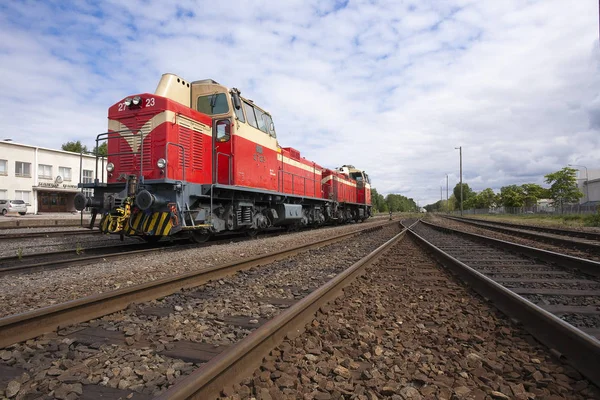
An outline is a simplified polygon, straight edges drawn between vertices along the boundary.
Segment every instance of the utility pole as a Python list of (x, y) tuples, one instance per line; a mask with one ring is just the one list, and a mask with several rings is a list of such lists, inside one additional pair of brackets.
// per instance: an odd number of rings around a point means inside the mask
[(448, 188), (448, 174), (446, 174), (446, 202), (447, 200), (446, 206), (447, 210), (447, 214), (449, 214), (449, 205)]
[(460, 146), (455, 148), (455, 149), (459, 149), (460, 165), (460, 212), (461, 218), (463, 215), (463, 190), (462, 171), (462, 146)]

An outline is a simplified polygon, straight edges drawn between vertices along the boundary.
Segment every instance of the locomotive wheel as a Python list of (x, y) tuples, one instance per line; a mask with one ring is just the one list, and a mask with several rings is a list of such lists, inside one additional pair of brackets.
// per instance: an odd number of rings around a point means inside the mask
[(161, 236), (142, 236), (142, 239), (146, 242), (151, 244), (153, 243), (157, 243), (161, 238)]
[(190, 233), (190, 238), (193, 242), (198, 243), (204, 243), (209, 240), (212, 236), (212, 234), (208, 232), (192, 231)]
[(259, 233), (260, 233), (260, 230), (256, 229), (251, 229), (246, 232), (247, 236), (252, 239), (256, 239), (257, 238)]

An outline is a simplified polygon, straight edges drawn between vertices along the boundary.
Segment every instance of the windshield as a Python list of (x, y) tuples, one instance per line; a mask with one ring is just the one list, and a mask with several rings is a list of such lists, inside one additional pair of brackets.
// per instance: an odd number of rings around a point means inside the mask
[(14, 200), (12, 201), (11, 202), (11, 203), (16, 204), (24, 204), (26, 203), (22, 200)]
[(225, 93), (217, 93), (198, 97), (197, 102), (197, 110), (202, 113), (209, 115), (228, 113), (229, 107)]

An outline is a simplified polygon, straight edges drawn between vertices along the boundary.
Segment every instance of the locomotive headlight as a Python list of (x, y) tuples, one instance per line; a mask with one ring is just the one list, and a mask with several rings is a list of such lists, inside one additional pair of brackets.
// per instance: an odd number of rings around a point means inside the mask
[(132, 98), (127, 98), (124, 100), (124, 104), (128, 107), (132, 104)]
[(157, 162), (157, 166), (162, 169), (164, 169), (166, 166), (166, 160), (163, 158), (159, 158)]
[(108, 172), (112, 172), (114, 169), (114, 164), (111, 162), (110, 162), (106, 165), (106, 169)]
[(141, 97), (139, 96), (135, 96), (132, 100), (133, 105), (139, 105), (141, 101)]

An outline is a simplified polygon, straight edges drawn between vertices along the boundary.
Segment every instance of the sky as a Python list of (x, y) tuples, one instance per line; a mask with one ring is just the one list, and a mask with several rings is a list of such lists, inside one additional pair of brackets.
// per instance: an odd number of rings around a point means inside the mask
[(92, 148), (97, 134), (107, 130), (107, 107), (134, 93), (153, 93), (162, 73), (174, 73), (189, 81), (211, 78), (229, 87), (236, 87), (272, 114), (281, 146), (298, 148), (302, 156), (330, 169), (348, 163), (366, 171), (380, 194), (397, 193), (413, 199), (422, 206), (440, 200), (440, 186), (445, 191), (447, 174), (451, 192), (459, 177), (459, 151), (454, 148), (462, 147), (463, 181), (476, 191), (513, 184), (543, 183), (545, 175), (572, 163), (600, 170), (600, 60), (598, 2), (594, 0), (415, 1), (381, 0), (190, 1), (137, 0), (119, 1), (11, 1), (0, 2), (0, 140), (8, 138), (19, 143), (55, 148), (68, 141), (80, 140)]

